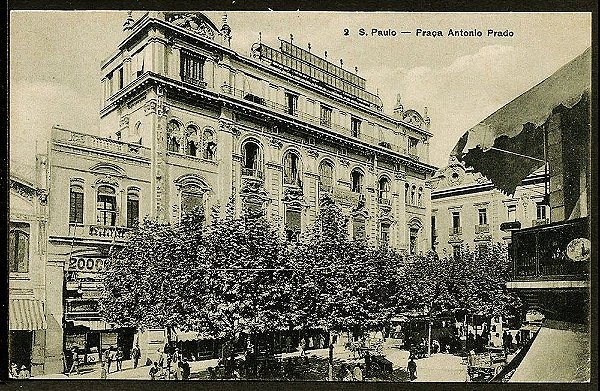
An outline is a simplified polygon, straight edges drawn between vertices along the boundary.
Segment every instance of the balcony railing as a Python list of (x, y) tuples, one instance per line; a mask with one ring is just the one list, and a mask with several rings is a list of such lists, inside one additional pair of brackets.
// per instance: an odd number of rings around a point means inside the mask
[(532, 226), (536, 227), (534, 226), (544, 225), (549, 223), (549, 219), (535, 219), (533, 220), (532, 221)]
[(89, 225), (89, 235), (95, 237), (124, 239), (127, 234), (132, 230), (125, 227), (113, 226), (93, 225)]
[(590, 237), (587, 217), (562, 223), (534, 227), (512, 233), (512, 245), (513, 271), (515, 280), (579, 280), (589, 278), (590, 258), (584, 259), (572, 259), (568, 249), (573, 239)]
[(391, 205), (391, 200), (389, 198), (385, 198), (379, 197), (378, 199), (378, 203), (381, 205), (387, 205), (387, 206)]
[(100, 150), (121, 153), (149, 158), (150, 156), (150, 149), (136, 144), (131, 144), (124, 142), (71, 131), (69, 130), (57, 128), (55, 127), (52, 131), (52, 141), (85, 147), (94, 150)]
[(505, 222), (500, 224), (500, 230), (506, 232), (515, 231), (521, 229), (521, 225), (520, 221), (511, 221), (509, 222)]
[(241, 172), (242, 176), (252, 177), (260, 179), (264, 179), (264, 176), (262, 171), (257, 169), (243, 167)]
[(475, 228), (475, 234), (479, 234), (488, 233), (490, 232), (490, 228), (489, 224), (482, 224), (480, 225), (476, 225)]
[(449, 235), (461, 235), (462, 233), (462, 227), (450, 227), (449, 230)]
[(204, 80), (191, 77), (187, 76), (182, 76), (182, 81), (204, 89), (205, 88), (207, 87), (207, 83)]
[(360, 132), (356, 135), (351, 129), (346, 127), (321, 118), (295, 109), (291, 114), (290, 107), (261, 97), (257, 97), (249, 92), (233, 88), (233, 86), (225, 85), (221, 87), (224, 92), (237, 98), (252, 102), (259, 105), (281, 113), (287, 114), (314, 125), (328, 128), (333, 130), (340, 134), (358, 139), (371, 145), (378, 146), (385, 148), (400, 154), (407, 155), (412, 159), (416, 161), (421, 160), (414, 150), (409, 155), (405, 147), (382, 140), (378, 138), (372, 137)]

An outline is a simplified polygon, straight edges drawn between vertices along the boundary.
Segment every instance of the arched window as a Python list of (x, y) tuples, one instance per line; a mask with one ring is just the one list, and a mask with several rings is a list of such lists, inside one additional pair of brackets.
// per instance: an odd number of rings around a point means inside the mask
[(299, 186), (301, 186), (301, 178), (302, 164), (298, 155), (294, 152), (287, 152), (284, 158), (284, 184), (289, 184)]
[(9, 266), (10, 272), (24, 273), (28, 272), (29, 260), (30, 225), (26, 223), (14, 223), (10, 222), (9, 249)]
[(170, 152), (180, 152), (180, 124), (176, 121), (173, 120), (168, 123), (167, 128), (167, 150)]
[(411, 200), (410, 204), (412, 205), (416, 205), (415, 200), (416, 202), (416, 186), (414, 185), (412, 185), (411, 190), (411, 196), (410, 200)]
[(363, 174), (358, 169), (354, 169), (351, 174), (352, 186), (352, 192), (358, 193), (362, 193), (363, 191)]
[(286, 207), (285, 216), (285, 222), (286, 240), (289, 242), (297, 242), (301, 233), (301, 211), (295, 208)]
[(97, 224), (107, 226), (116, 226), (116, 197), (115, 190), (111, 187), (102, 185), (98, 187), (97, 194)]
[(333, 190), (334, 179), (333, 176), (333, 164), (328, 161), (322, 161), (319, 167), (319, 182), (321, 190), (327, 192), (332, 192)]
[(194, 125), (189, 125), (186, 130), (186, 154), (190, 156), (197, 156), (198, 142), (198, 138), (197, 129)]
[(262, 161), (261, 150), (259, 146), (255, 141), (249, 141), (244, 144), (242, 148), (243, 156), (243, 160), (242, 175), (255, 177), (262, 178)]
[(203, 133), (203, 158), (209, 160), (214, 160), (216, 157), (216, 149), (217, 145), (214, 139), (214, 133), (210, 129), (205, 129)]
[(408, 183), (405, 183), (404, 199), (406, 204), (410, 203), (409, 202), (409, 187), (410, 187)]
[(134, 189), (130, 189), (127, 194), (127, 228), (134, 228), (138, 226), (139, 222), (139, 192)]
[(382, 203), (389, 203), (390, 183), (388, 178), (386, 177), (381, 177), (379, 181), (379, 202)]
[(419, 187), (418, 192), (418, 206), (421, 207), (423, 206), (423, 188), (421, 187)]
[(70, 188), (70, 199), (69, 222), (71, 224), (83, 224), (83, 202), (84, 198), (83, 187), (77, 184), (73, 184)]

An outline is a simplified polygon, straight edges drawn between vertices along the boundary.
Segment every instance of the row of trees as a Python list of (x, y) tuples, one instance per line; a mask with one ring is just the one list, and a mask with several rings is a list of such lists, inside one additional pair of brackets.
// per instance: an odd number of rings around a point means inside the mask
[(474, 313), (509, 315), (518, 309), (519, 301), (507, 292), (505, 285), (509, 264), (505, 248), (494, 246), (483, 252), (465, 252), (460, 260), (447, 255), (441, 258), (432, 253), (426, 256), (404, 257), (390, 249), (369, 247), (365, 242), (352, 240), (348, 235), (347, 220), (338, 206), (331, 201), (323, 204), (315, 224), (293, 246), (285, 242), (276, 226), (260, 216), (234, 217), (230, 207), (224, 219), (213, 216), (211, 223), (205, 224), (201, 210), (188, 214), (176, 227), (147, 220), (131, 236), (126, 246), (112, 253), (106, 267), (101, 309), (106, 320), (124, 326), (192, 330), (231, 340), (240, 332), (253, 334), (298, 328), (355, 331), (381, 329), (395, 313), (409, 309), (422, 310), (425, 306), (433, 313), (462, 308)]

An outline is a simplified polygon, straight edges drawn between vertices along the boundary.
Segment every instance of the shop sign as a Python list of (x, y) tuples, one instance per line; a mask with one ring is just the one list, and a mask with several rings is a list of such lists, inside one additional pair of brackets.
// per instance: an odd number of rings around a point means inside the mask
[(567, 247), (567, 256), (572, 260), (576, 262), (587, 261), (590, 259), (591, 243), (587, 238), (576, 238), (569, 243)]
[(93, 257), (81, 256), (83, 257), (73, 257), (69, 260), (68, 271), (88, 272), (95, 273), (100, 273), (104, 271), (104, 266), (105, 258)]
[(117, 348), (118, 333), (102, 333), (101, 336), (101, 346), (102, 350), (104, 350), (108, 349), (111, 347)]
[(86, 344), (86, 335), (84, 334), (75, 334), (71, 335), (67, 334), (66, 336), (65, 334), (65, 348), (68, 350), (72, 348), (72, 347), (76, 347), (82, 349), (84, 349)]

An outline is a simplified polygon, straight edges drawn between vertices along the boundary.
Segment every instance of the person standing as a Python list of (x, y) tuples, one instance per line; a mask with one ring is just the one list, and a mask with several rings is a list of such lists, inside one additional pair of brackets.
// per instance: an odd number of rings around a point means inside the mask
[(124, 356), (122, 347), (119, 346), (117, 349), (116, 354), (116, 361), (117, 371), (122, 371), (122, 367), (123, 357)]
[(415, 361), (414, 362), (414, 357), (411, 356), (408, 363), (407, 367), (409, 372), (410, 378), (411, 381), (416, 379), (417, 377), (417, 365)]
[[(29, 371), (25, 365), (22, 365), (18, 376), (19, 379), (28, 379), (32, 376), (31, 375)], [(78, 373), (79, 375), (79, 372)]]
[(362, 370), (358, 364), (354, 367), (353, 372), (353, 380), (356, 381), (363, 381), (363, 375)]
[(112, 360), (111, 357), (111, 351), (112, 347), (110, 347), (110, 348), (104, 351), (103, 358), (103, 362), (107, 364), (106, 365), (107, 374), (110, 373), (110, 368)]
[[(117, 359), (117, 353), (116, 349), (112, 346), (110, 348), (109, 358), (108, 365), (109, 363), (109, 368), (110, 370), (110, 365), (111, 363), (116, 361)], [(118, 370), (118, 363), (117, 365), (117, 372)], [(110, 373), (109, 369), (108, 372)]]
[(103, 362), (101, 364), (101, 369), (100, 376), (102, 380), (108, 379), (107, 378), (106, 364), (107, 363)]
[(158, 362), (155, 361), (151, 367), (149, 371), (150, 378), (151, 380), (155, 380), (157, 375), (159, 371), (159, 367)]
[(73, 346), (71, 350), (72, 352), (72, 365), (68, 374), (70, 376), (74, 369), (76, 370), (78, 376), (80, 374), (79, 365), (79, 361), (80, 359), (77, 347)]
[(172, 361), (175, 371), (175, 379), (178, 380), (182, 380), (181, 359), (181, 355), (179, 351), (179, 348), (176, 348), (174, 354), (173, 352)]
[(138, 344), (136, 341), (136, 343), (132, 349), (131, 354), (131, 356), (133, 360), (133, 365), (134, 369), (137, 368), (140, 356), (141, 356), (141, 352)]

